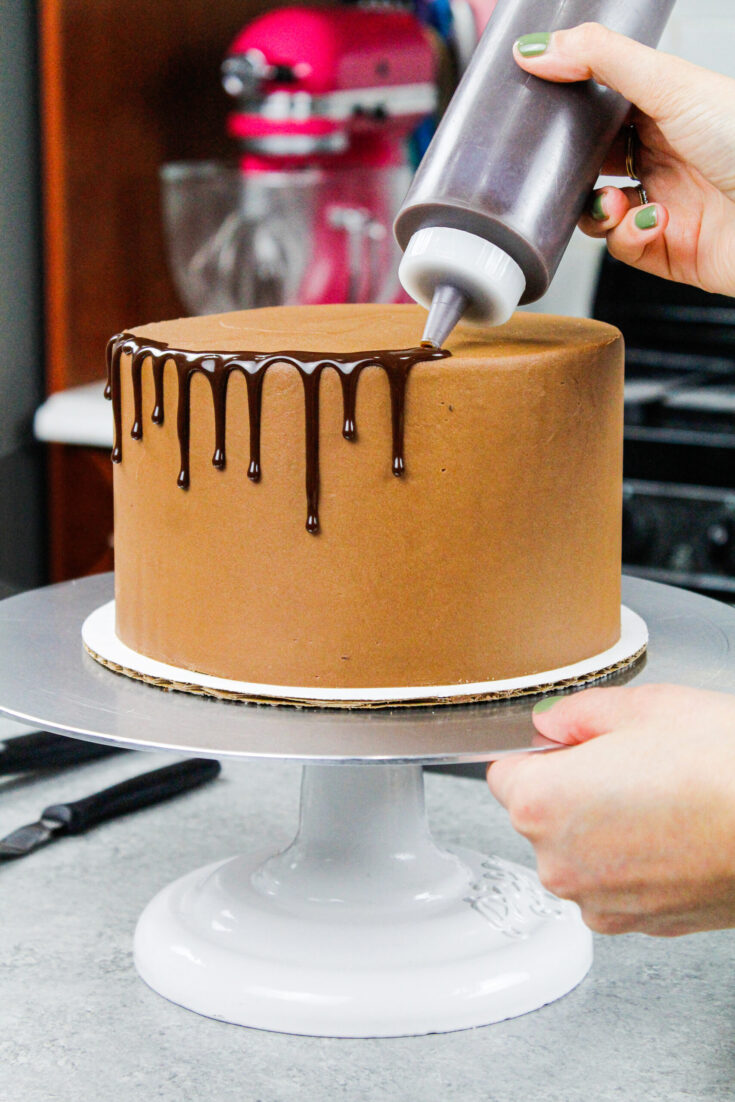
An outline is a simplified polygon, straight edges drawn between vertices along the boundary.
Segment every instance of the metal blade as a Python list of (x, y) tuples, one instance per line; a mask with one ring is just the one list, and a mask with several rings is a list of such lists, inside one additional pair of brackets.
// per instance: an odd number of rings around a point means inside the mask
[(59, 831), (63, 830), (65, 824), (42, 818), (37, 822), (19, 828), (0, 841), (0, 860), (20, 857), (29, 853), (50, 841)]

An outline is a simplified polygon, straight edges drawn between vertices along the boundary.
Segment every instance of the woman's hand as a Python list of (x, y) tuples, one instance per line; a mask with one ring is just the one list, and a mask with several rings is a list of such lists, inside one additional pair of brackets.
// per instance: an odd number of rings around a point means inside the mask
[(578, 903), (590, 928), (605, 933), (640, 931), (665, 937), (735, 925), (735, 697), (665, 684), (625, 688), (594, 688), (556, 699), (552, 707), (534, 714), (534, 724), (542, 736), (572, 746), (562, 751), (503, 757), (488, 768), (488, 782), (493, 793), (508, 810), (514, 827), (531, 841), (536, 851), (539, 876), (548, 890)]
[[(621, 93), (634, 105), (629, 120), (636, 126), (639, 142), (636, 154), (637, 170), (649, 196), (649, 205), (640, 208), (636, 189), (607, 187), (595, 193), (589, 211), (579, 225), (590, 236), (605, 237), (612, 256), (650, 273), (726, 295), (735, 295), (735, 80), (706, 70), (672, 56), (651, 49), (597, 24), (585, 24), (569, 30), (523, 36), (514, 47), (515, 60), (524, 70), (548, 81), (567, 82), (592, 79)], [(613, 175), (626, 175), (623, 136), (613, 147), (601, 171)]]

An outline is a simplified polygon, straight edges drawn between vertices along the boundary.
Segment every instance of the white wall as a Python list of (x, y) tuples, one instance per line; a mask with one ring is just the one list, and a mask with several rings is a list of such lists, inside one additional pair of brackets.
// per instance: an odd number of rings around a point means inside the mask
[(735, 0), (677, 0), (661, 43), (660, 48), (709, 69), (720, 72), (735, 78)]

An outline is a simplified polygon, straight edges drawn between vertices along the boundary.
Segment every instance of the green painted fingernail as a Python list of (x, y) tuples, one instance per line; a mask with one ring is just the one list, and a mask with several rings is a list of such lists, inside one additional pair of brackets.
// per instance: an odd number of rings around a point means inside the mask
[(590, 212), (594, 220), (601, 222), (607, 220), (608, 215), (604, 208), (604, 192), (598, 192), (594, 194), (590, 207)]
[(523, 58), (531, 58), (536, 57), (544, 53), (548, 47), (551, 35), (547, 32), (536, 32), (521, 36), (516, 43), (516, 48)]
[(655, 205), (649, 205), (641, 208), (635, 215), (635, 224), (639, 229), (646, 230), (655, 227), (658, 221), (657, 210)]
[(546, 697), (537, 703), (532, 710), (533, 714), (539, 714), (550, 710), (557, 701), (561, 699), (561, 696), (556, 695)]

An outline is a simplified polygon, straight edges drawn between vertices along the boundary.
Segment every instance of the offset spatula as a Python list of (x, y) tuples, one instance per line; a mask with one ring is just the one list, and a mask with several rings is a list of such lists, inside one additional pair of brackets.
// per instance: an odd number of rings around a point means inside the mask
[(62, 735), (44, 731), (40, 731), (17, 736), (0, 742), (0, 776), (51, 768), (58, 768), (94, 760), (116, 753), (122, 752), (123, 748), (115, 746), (88, 742)]
[(80, 833), (104, 821), (157, 803), (180, 794), (216, 777), (222, 769), (219, 762), (207, 759), (191, 759), (139, 775), (119, 784), (74, 802), (51, 805), (42, 812), (39, 821), (19, 828), (0, 841), (0, 859), (21, 857), (62, 835)]

